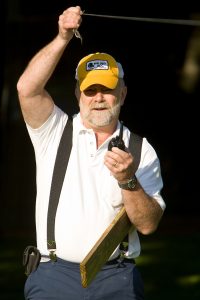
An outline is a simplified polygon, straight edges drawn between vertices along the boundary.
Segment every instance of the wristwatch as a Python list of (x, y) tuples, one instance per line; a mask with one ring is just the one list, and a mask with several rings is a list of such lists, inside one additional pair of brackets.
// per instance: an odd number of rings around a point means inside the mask
[(135, 188), (137, 184), (137, 178), (135, 175), (125, 183), (120, 183), (118, 182), (119, 187), (123, 189), (133, 191)]

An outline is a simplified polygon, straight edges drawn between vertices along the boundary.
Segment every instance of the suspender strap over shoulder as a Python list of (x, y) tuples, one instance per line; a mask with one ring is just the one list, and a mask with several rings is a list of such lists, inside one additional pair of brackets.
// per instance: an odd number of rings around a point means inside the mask
[(54, 168), (50, 193), (48, 212), (47, 225), (47, 247), (52, 255), (56, 248), (55, 236), (54, 232), (55, 224), (55, 220), (56, 212), (62, 187), (63, 182), (67, 167), (69, 158), (70, 156), (72, 145), (72, 121), (68, 119), (67, 123), (64, 129), (60, 142), (55, 162)]

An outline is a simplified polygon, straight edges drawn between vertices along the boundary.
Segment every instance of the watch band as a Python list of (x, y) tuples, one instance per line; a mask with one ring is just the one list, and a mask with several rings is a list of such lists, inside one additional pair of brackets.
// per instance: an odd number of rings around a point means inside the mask
[(125, 190), (129, 190), (132, 191), (134, 190), (136, 186), (138, 181), (137, 182), (137, 178), (135, 175), (125, 183), (120, 183), (118, 182), (119, 187)]

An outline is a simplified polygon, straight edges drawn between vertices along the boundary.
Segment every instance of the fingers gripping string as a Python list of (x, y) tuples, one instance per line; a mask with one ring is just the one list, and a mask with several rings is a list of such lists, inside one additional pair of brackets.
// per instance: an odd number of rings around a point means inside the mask
[[(73, 29), (73, 30), (75, 37), (80, 39), (82, 45), (83, 39), (79, 31), (77, 30), (79, 29)], [(83, 15), (85, 11), (84, 9), (81, 13), (81, 15)]]

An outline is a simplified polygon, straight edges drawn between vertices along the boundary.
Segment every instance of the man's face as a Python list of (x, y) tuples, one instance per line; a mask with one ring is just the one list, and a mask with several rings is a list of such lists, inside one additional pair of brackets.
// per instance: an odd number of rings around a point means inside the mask
[(121, 107), (124, 101), (123, 92), (123, 87), (118, 86), (113, 90), (106, 87), (102, 85), (96, 84), (87, 88), (87, 89), (80, 93), (80, 101), (79, 99), (80, 113), (84, 124), (88, 124), (92, 126), (99, 127), (107, 126), (113, 121), (118, 119)]

